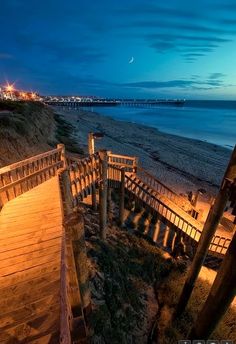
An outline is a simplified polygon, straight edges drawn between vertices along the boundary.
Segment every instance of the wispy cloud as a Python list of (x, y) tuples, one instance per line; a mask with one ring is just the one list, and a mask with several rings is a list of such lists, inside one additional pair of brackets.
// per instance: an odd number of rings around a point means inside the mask
[[(236, 35), (236, 16), (230, 18), (225, 14), (219, 11), (213, 15), (212, 7), (210, 2), (204, 3), (204, 12), (201, 5), (190, 6), (190, 3), (185, 3), (186, 6), (180, 6), (174, 0), (171, 4), (163, 5), (154, 4), (153, 2), (147, 3), (143, 6), (140, 4), (136, 6), (131, 6), (119, 11), (125, 15), (121, 28), (125, 28), (130, 31), (130, 35), (137, 39), (142, 39), (153, 49), (158, 53), (175, 52), (181, 54), (182, 50), (190, 54), (199, 53), (195, 58), (182, 55), (185, 61), (194, 61), (206, 55), (201, 53), (209, 54), (222, 45), (232, 42)], [(222, 4), (218, 7), (226, 10), (233, 9), (236, 5), (232, 4)]]
[(226, 74), (218, 72), (214, 72), (216, 73), (212, 73), (209, 75), (209, 79), (221, 79), (225, 77), (226, 75)]
[[(154, 89), (173, 88), (180, 88), (184, 89), (189, 88), (206, 88), (204, 89), (210, 88), (229, 87), (235, 85), (230, 85), (223, 82), (223, 80), (215, 78), (210, 78), (206, 80), (200, 80), (198, 76), (193, 76), (192, 78), (188, 80), (182, 79), (163, 81), (145, 81), (135, 82), (125, 83), (124, 86), (134, 88)], [(213, 73), (216, 74), (222, 74), (220, 73)]]

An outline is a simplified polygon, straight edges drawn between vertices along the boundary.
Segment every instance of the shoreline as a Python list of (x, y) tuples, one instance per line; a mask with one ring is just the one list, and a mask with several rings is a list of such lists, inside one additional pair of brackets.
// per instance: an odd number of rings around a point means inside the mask
[(95, 142), (96, 149), (103, 149), (112, 150), (114, 153), (135, 156), (139, 157), (139, 164), (148, 171), (176, 192), (185, 194), (190, 191), (194, 192), (199, 188), (204, 188), (207, 192), (207, 198), (215, 195), (219, 186), (230, 157), (231, 151), (227, 148), (204, 141), (179, 136), (162, 132), (155, 128), (130, 122), (116, 120), (111, 117), (102, 115), (97, 113), (83, 110), (71, 110), (54, 107), (54, 111), (75, 127), (73, 136), (80, 147), (87, 151), (87, 136), (89, 132), (95, 132), (99, 131), (104, 133), (104, 138)]
[(234, 148), (234, 146), (229, 144), (226, 144), (222, 145), (217, 143), (211, 142), (207, 140), (196, 138), (189, 137), (184, 135), (179, 135), (175, 133), (169, 132), (166, 131), (158, 128), (157, 127), (140, 123), (137, 123), (133, 121), (128, 121), (121, 119), (114, 118), (110, 115), (105, 115), (95, 111), (93, 111), (81, 110), (83, 111), (96, 114), (98, 116), (100, 116), (115, 120), (117, 122), (122, 122), (148, 128), (154, 129), (163, 134), (173, 136), (178, 138), (182, 138), (187, 139), (194, 141), (199, 141), (205, 143), (207, 143), (214, 146), (218, 146), (226, 149), (227, 150), (232, 151)]

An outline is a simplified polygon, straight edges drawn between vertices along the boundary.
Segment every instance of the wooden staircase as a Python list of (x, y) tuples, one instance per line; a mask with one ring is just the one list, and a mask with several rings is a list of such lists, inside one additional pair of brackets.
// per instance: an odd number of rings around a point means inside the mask
[[(87, 331), (85, 314), (89, 308), (83, 304), (83, 294), (78, 281), (73, 248), (73, 237), (76, 237), (76, 221), (75, 208), (85, 198), (95, 192), (102, 180), (100, 157), (97, 153), (83, 159), (65, 156), (65, 148), (62, 144), (55, 149), (0, 169), (0, 343), (57, 343), (66, 344), (86, 342)], [(201, 235), (202, 225), (188, 213), (190, 206), (187, 202), (187, 208), (183, 207), (185, 200), (177, 195), (163, 184), (143, 170), (141, 175), (138, 170), (136, 158), (108, 153), (108, 160), (107, 181), (108, 187), (119, 189), (123, 184), (123, 189), (146, 209), (157, 216), (159, 222), (188, 237), (197, 244)], [(224, 256), (231, 240), (231, 238), (215, 235), (211, 243), (209, 253)], [(104, 197), (106, 203), (108, 197)]]
[(61, 271), (60, 267), (61, 257), (62, 227), (62, 216), (58, 180), (56, 176), (7, 203), (0, 214), (0, 343), (59, 343), (60, 315), (60, 285)]

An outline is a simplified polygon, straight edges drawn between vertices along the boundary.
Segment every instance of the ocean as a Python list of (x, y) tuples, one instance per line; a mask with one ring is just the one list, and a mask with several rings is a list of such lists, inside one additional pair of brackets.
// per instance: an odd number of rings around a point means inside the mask
[(162, 105), (154, 107), (128, 107), (124, 106), (108, 107), (94, 107), (93, 109), (89, 108), (89, 110), (108, 116), (120, 121), (126, 121), (141, 124), (159, 129), (161, 131), (172, 134), (205, 141), (232, 149), (236, 143), (236, 101), (209, 101), (187, 100), (183, 106)]

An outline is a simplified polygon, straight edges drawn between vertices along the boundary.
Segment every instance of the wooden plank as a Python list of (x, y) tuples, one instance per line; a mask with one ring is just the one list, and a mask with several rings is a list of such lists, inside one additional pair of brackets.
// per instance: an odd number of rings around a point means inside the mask
[(21, 226), (17, 227), (17, 223), (11, 223), (8, 227), (6, 223), (1, 227), (3, 227), (1, 231), (0, 232), (0, 244), (1, 244), (8, 238), (18, 237), (26, 235), (32, 233), (42, 232), (46, 232), (48, 230), (52, 233), (52, 229), (56, 227), (61, 228), (62, 225), (60, 217), (60, 214), (57, 214), (57, 215), (51, 218), (50, 221), (46, 217), (45, 219), (41, 219), (41, 221), (35, 221), (35, 223), (32, 223), (26, 224), (25, 230), (23, 226)]
[[(56, 210), (59, 212), (57, 204), (50, 205), (52, 204), (46, 204), (44, 202), (40, 209), (38, 205), (33, 206), (32, 204), (28, 208), (26, 203), (24, 206), (20, 205), (20, 206), (15, 205), (3, 211), (2, 214), (4, 214), (4, 217), (17, 217), (28, 215), (33, 215), (38, 213), (39, 212), (51, 213), (51, 212)], [(17, 210), (17, 214), (16, 212)]]
[[(50, 253), (51, 254), (55, 252), (58, 252), (58, 248), (60, 248), (60, 247), (56, 241), (57, 240), (51, 240), (41, 244), (39, 248), (38, 246), (40, 245), (27, 246), (23, 251), (25, 252), (20, 252), (20, 254), (16, 255), (17, 254), (13, 251), (8, 251), (0, 254), (0, 270), (5, 267), (14, 265), (15, 263), (20, 264), (24, 262), (29, 261), (33, 259), (41, 259), (41, 257)], [(16, 251), (19, 252), (19, 249)]]
[[(11, 218), (9, 219), (9, 223), (7, 220), (1, 219), (0, 223), (1, 229), (5, 228), (9, 228), (9, 229), (15, 226), (26, 226), (34, 224), (35, 226), (41, 223), (43, 222), (41, 221), (46, 221), (51, 219), (51, 223), (54, 217), (60, 217), (60, 214), (58, 210), (53, 211), (55, 212), (49, 213), (38, 213), (38, 216), (36, 216), (33, 218), (27, 219), (27, 217)], [(25, 222), (24, 220), (25, 218)]]
[(30, 340), (30, 344), (47, 344), (45, 343), (52, 344), (56, 344), (60, 343), (60, 338), (59, 330), (55, 330), (57, 331), (52, 331), (48, 334), (41, 336), (39, 336), (41, 337), (36, 339)]
[(2, 332), (8, 332), (12, 327), (15, 328), (21, 324), (24, 323), (28, 323), (37, 317), (44, 315), (42, 314), (47, 314), (51, 312), (53, 312), (57, 314), (59, 313), (59, 309), (58, 302), (59, 297), (51, 296), (48, 297), (43, 299), (26, 306), (14, 311), (13, 313), (8, 313), (2, 317), (0, 319), (0, 328)]
[(0, 294), (2, 289), (6, 287), (10, 288), (11, 286), (15, 286), (19, 283), (23, 283), (25, 282), (39, 277), (37, 276), (42, 276), (47, 273), (52, 273), (55, 271), (60, 270), (60, 266), (57, 261), (46, 261), (42, 263), (29, 269), (21, 271), (19, 271), (9, 277), (0, 277)]
[(53, 219), (53, 223), (41, 223), (41, 221), (38, 225), (32, 224), (23, 228), (19, 228), (15, 227), (11, 230), (5, 230), (7, 229), (2, 230), (2, 233), (0, 230), (0, 245), (7, 239), (9, 244), (17, 241), (26, 240), (37, 236), (45, 232), (50, 233), (55, 231), (56, 227), (62, 226), (61, 225), (61, 223), (57, 223), (57, 220), (60, 219), (60, 215), (57, 215), (59, 216)]
[[(16, 223), (19, 225), (23, 226), (34, 222), (35, 221), (39, 222), (40, 220), (48, 218), (51, 218), (51, 216), (55, 216), (60, 214), (60, 212), (58, 209), (54, 209), (48, 212), (41, 212), (39, 209), (37, 212), (29, 214), (25, 213), (21, 214), (18, 217), (16, 213), (14, 216), (4, 216), (4, 219), (1, 219), (0, 224), (0, 225), (4, 225), (8, 223), (10, 225)], [(25, 218), (25, 223), (24, 221)]]
[(0, 271), (0, 276), (2, 276), (2, 277), (11, 275), (21, 271), (23, 271), (47, 262), (55, 261), (55, 263), (60, 264), (60, 250), (58, 247), (58, 251), (51, 254), (45, 255), (41, 257), (40, 262), (37, 258), (35, 259), (30, 260), (30, 261), (19, 264), (15, 264), (9, 267), (1, 268)]
[(20, 341), (26, 343), (56, 331), (59, 327), (59, 305), (58, 308), (50, 310), (48, 313), (37, 314), (37, 316), (24, 323), (22, 323), (15, 327), (11, 327), (8, 329), (0, 333), (0, 342), (4, 342), (8, 343), (14, 339), (16, 343)]
[[(1, 311), (0, 320), (0, 343), (14, 342), (49, 343), (59, 343), (60, 315), (60, 296), (61, 274), (61, 255), (62, 235), (63, 231), (61, 205), (58, 181), (56, 177), (51, 179), (9, 202), (4, 206), (0, 214), (0, 307)], [(36, 165), (27, 165), (28, 173), (36, 169)], [(31, 186), (35, 186), (36, 180), (32, 180)]]
[[(14, 297), (21, 296), (23, 290), (26, 291), (30, 290), (33, 291), (41, 288), (50, 281), (53, 281), (58, 280), (59, 282), (60, 276), (60, 270), (56, 270), (52, 271), (49, 271), (46, 273), (42, 275), (41, 274), (37, 276), (37, 278), (32, 279), (24, 281), (15, 285), (11, 285), (10, 287), (1, 288), (1, 299), (5, 299), (13, 296), (14, 294)], [(2, 319), (3, 311), (1, 311), (0, 315), (0, 319)], [(15, 306), (15, 310), (18, 309), (18, 305), (16, 303)], [(52, 295), (56, 295), (56, 293), (54, 294)], [(0, 323), (2, 325), (1, 320)], [(1, 300), (0, 303), (1, 305)]]
[(21, 241), (12, 243), (8, 245), (7, 240), (1, 244), (0, 249), (0, 253), (7, 252), (16, 249), (29, 247), (29, 246), (41, 243), (54, 239), (59, 238), (61, 237), (61, 233), (57, 230), (57, 226), (55, 229), (56, 229), (55, 232), (49, 233), (46, 232), (41, 235), (37, 237), (26, 240)]
[(22, 288), (21, 293), (18, 293), (15, 297), (15, 295), (11, 293), (7, 298), (3, 299), (0, 300), (1, 312), (2, 314), (12, 312), (16, 309), (24, 306), (28, 304), (29, 305), (33, 302), (35, 302), (49, 295), (58, 293), (59, 291), (60, 281), (58, 277), (54, 280), (48, 280), (50, 281), (44, 283), (40, 288), (36, 288), (33, 293), (31, 289), (25, 290)]

